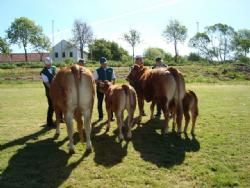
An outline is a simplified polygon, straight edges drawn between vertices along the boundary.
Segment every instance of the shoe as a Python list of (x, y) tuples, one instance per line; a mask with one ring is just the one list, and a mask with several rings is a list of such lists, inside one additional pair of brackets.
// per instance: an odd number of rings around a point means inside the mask
[(142, 115), (142, 116), (146, 116), (146, 114), (143, 110)]
[(98, 121), (102, 121), (103, 119), (103, 117), (99, 117)]
[(57, 126), (53, 123), (47, 123), (47, 127), (51, 128), (55, 128)]
[(65, 123), (64, 119), (62, 119), (61, 118), (60, 123)]

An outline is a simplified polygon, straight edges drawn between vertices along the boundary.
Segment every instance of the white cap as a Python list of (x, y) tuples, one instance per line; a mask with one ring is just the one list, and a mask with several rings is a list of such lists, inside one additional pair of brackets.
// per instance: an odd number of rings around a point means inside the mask
[(136, 54), (135, 59), (142, 59), (144, 57), (141, 55), (137, 55)]
[(52, 59), (50, 57), (46, 57), (44, 61), (45, 62), (43, 63), (47, 65), (52, 64)]

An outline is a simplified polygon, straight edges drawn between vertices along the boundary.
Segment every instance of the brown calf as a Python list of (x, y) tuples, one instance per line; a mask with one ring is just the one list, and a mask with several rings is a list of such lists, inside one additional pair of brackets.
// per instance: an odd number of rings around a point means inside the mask
[(131, 127), (133, 123), (134, 112), (136, 107), (136, 93), (134, 89), (130, 86), (126, 84), (120, 85), (112, 85), (109, 81), (105, 81), (100, 84), (100, 88), (103, 92), (105, 95), (106, 111), (107, 109), (108, 116), (107, 131), (109, 130), (112, 113), (113, 112), (114, 112), (116, 117), (117, 123), (119, 130), (119, 139), (123, 141), (124, 137), (122, 133), (123, 121), (123, 116), (124, 110), (127, 110), (128, 114), (128, 129), (127, 138), (131, 138), (132, 134), (131, 131)]

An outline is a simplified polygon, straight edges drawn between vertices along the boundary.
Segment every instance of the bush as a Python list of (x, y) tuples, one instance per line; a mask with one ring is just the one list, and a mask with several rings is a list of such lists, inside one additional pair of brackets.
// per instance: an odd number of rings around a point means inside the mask
[(16, 65), (12, 63), (2, 63), (1, 65), (0, 63), (0, 68), (3, 69), (12, 69), (16, 68)]
[(199, 55), (200, 54), (194, 53), (191, 52), (188, 57), (187, 59), (190, 61), (200, 61), (201, 59)]

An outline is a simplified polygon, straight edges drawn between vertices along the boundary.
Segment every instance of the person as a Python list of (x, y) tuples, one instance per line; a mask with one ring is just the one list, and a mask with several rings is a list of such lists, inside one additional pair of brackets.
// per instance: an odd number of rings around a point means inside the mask
[(77, 64), (84, 67), (86, 63), (84, 59), (81, 58), (79, 59)]
[(102, 106), (104, 95), (104, 93), (100, 92), (99, 89), (98, 85), (102, 82), (106, 80), (107, 80), (113, 83), (114, 85), (116, 77), (114, 70), (110, 67), (107, 66), (107, 59), (105, 57), (101, 57), (99, 61), (100, 65), (101, 66), (97, 69), (95, 71), (93, 75), (97, 86), (97, 92), (98, 108), (99, 120), (100, 122), (103, 118), (103, 111)]
[[(151, 68), (153, 69), (162, 68), (163, 67), (167, 68), (168, 66), (167, 65), (163, 63), (163, 61), (161, 57), (156, 57), (155, 59), (155, 63), (153, 67)], [(155, 114), (155, 118), (156, 117), (160, 118), (161, 114), (161, 107), (158, 103), (157, 106), (157, 113)]]
[(143, 66), (144, 65), (143, 56), (139, 55), (136, 55), (135, 58), (135, 64), (142, 66), (141, 65)]
[(47, 116), (47, 126), (49, 127), (53, 127), (56, 125), (53, 122), (53, 114), (54, 110), (53, 108), (51, 99), (49, 93), (50, 85), (52, 80), (56, 73), (56, 67), (54, 66), (52, 66), (52, 59), (50, 57), (46, 57), (44, 63), (44, 67), (40, 73), (43, 83), (45, 89), (45, 93), (47, 98), (48, 105)]

